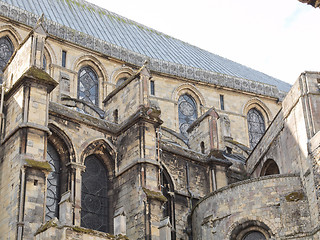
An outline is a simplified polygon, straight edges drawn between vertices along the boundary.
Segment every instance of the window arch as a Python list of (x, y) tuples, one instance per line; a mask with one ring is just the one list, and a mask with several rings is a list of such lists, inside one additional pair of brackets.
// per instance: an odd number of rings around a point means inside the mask
[(84, 66), (79, 70), (78, 75), (78, 99), (81, 99), (94, 105), (98, 105), (98, 77), (95, 71), (89, 66)]
[(262, 168), (260, 176), (265, 176), (278, 174), (280, 173), (279, 168), (276, 162), (272, 159), (268, 159), (264, 164)]
[(179, 125), (180, 133), (187, 137), (187, 130), (194, 120), (196, 120), (197, 116), (197, 106), (196, 102), (191, 95), (187, 94), (184, 94), (179, 97), (178, 102), (178, 107)]
[(249, 138), (250, 148), (253, 149), (259, 141), (260, 139), (263, 135), (265, 131), (265, 122), (262, 114), (257, 108), (253, 108), (249, 110), (247, 114), (248, 130)]
[(106, 168), (102, 161), (95, 155), (91, 155), (85, 158), (84, 164), (86, 168), (84, 173), (82, 175), (81, 202), (81, 226), (87, 228), (104, 232), (108, 232), (109, 218), (109, 212), (108, 186), (109, 188), (108, 176)]
[(264, 240), (269, 239), (274, 236), (274, 235), (271, 230), (267, 225), (262, 222), (255, 220), (250, 220), (239, 224), (238, 222), (237, 225), (232, 231), (228, 238), (228, 239), (233, 240)]
[(53, 146), (53, 145), (48, 142), (47, 149), (47, 160), (51, 167), (52, 171), (48, 174), (47, 181), (47, 185), (46, 206), (46, 210), (45, 219), (46, 221), (59, 216), (59, 210), (60, 192), (61, 182), (60, 184), (61, 174), (61, 163), (59, 155), (57, 151)]
[(13, 43), (12, 42), (9, 37), (5, 36), (0, 38), (0, 82), (2, 82), (2, 80), (3, 70), (6, 65), (11, 57), (13, 53), (14, 49)]
[(122, 77), (118, 79), (116, 83), (116, 87), (117, 87), (123, 84), (128, 78), (129, 77)]

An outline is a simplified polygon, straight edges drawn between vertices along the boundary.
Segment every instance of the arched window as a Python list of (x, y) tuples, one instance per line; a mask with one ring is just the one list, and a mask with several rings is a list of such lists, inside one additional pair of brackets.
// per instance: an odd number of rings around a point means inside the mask
[(2, 82), (2, 78), (3, 72), (4, 67), (5, 67), (13, 53), (14, 49), (13, 45), (10, 39), (6, 36), (1, 38), (0, 39), (0, 82)]
[(172, 227), (171, 235), (171, 239), (175, 239), (175, 213), (174, 197), (173, 195), (174, 191), (173, 184), (168, 173), (165, 169), (162, 170), (161, 179), (162, 193), (167, 199), (167, 200), (163, 205), (163, 209), (162, 207), (163, 213), (163, 217), (169, 217), (170, 222)]
[(179, 127), (180, 131), (184, 136), (187, 136), (187, 130), (194, 120), (196, 120), (197, 116), (197, 106), (195, 100), (188, 94), (184, 94), (179, 97), (178, 102)]
[(242, 239), (243, 240), (266, 240), (266, 239), (265, 235), (258, 231), (251, 231), (247, 233)]
[(116, 88), (117, 87), (123, 84), (128, 78), (129, 77), (123, 77), (119, 79), (118, 80), (116, 84)]
[(81, 68), (78, 74), (78, 99), (81, 99), (94, 105), (98, 105), (98, 78), (96, 73), (91, 67), (87, 66)]
[(108, 197), (107, 193), (108, 189), (108, 178), (107, 171), (102, 161), (94, 155), (91, 155), (86, 158), (84, 163), (86, 168), (82, 176), (81, 203), (81, 226), (87, 228), (104, 232), (108, 232), (108, 220), (109, 216), (108, 209)]
[(274, 236), (274, 235), (268, 226), (261, 222), (254, 220), (250, 220), (248, 221), (240, 224), (236, 227), (233, 230), (230, 237), (230, 240), (264, 240), (269, 239)]
[(47, 61), (46, 57), (47, 56), (43, 55), (43, 66), (42, 67), (44, 71), (46, 71)]
[(248, 128), (250, 147), (253, 149), (259, 141), (260, 139), (263, 135), (265, 131), (265, 122), (263, 116), (260, 111), (255, 108), (253, 108), (249, 110), (247, 116)]
[(277, 164), (274, 160), (270, 159), (268, 159), (264, 164), (262, 168), (260, 176), (265, 176), (278, 174), (280, 173), (279, 168)]
[(46, 212), (45, 219), (46, 221), (59, 216), (59, 212), (60, 190), (60, 185), (61, 165), (59, 156), (55, 148), (49, 143), (48, 142), (47, 149), (47, 159), (52, 169), (52, 171), (48, 174), (47, 181), (47, 186), (46, 207)]

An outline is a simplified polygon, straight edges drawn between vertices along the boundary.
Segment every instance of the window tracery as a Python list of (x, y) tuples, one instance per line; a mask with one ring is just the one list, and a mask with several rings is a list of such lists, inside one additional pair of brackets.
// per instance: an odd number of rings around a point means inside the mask
[(188, 94), (184, 94), (179, 97), (178, 101), (178, 105), (179, 125), (180, 133), (187, 137), (187, 130), (194, 120), (196, 120), (197, 116), (197, 106), (195, 100)]
[(59, 156), (55, 148), (49, 143), (48, 142), (47, 151), (47, 159), (52, 169), (52, 171), (48, 174), (47, 181), (47, 186), (46, 207), (46, 212), (45, 219), (46, 221), (58, 216), (59, 214), (60, 189), (60, 177), (61, 173), (60, 160)]
[(0, 83), (2, 80), (3, 70), (6, 65), (8, 62), (13, 53), (14, 49), (13, 45), (10, 39), (6, 36), (1, 38), (0, 39)]
[(80, 99), (90, 103), (94, 105), (98, 105), (98, 78), (96, 73), (91, 67), (87, 66), (81, 68), (78, 74), (78, 99)]
[(259, 141), (260, 139), (263, 135), (265, 131), (265, 122), (263, 116), (261, 112), (255, 108), (253, 108), (249, 110), (247, 116), (248, 127), (249, 139), (251, 149), (253, 149)]
[(81, 226), (87, 228), (104, 232), (108, 232), (108, 196), (107, 198), (108, 184), (107, 172), (103, 163), (95, 155), (91, 155), (86, 158), (85, 163), (86, 169), (82, 176), (81, 204)]

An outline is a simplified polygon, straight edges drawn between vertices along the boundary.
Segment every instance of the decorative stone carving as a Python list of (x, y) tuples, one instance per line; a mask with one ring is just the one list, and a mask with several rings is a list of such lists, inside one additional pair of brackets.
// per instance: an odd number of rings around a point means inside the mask
[[(222, 86), (229, 87), (245, 91), (269, 96), (278, 98), (282, 100), (285, 93), (281, 92), (274, 86), (270, 86), (263, 83), (256, 83), (250, 80), (229, 76), (189, 66), (182, 66), (179, 64), (157, 59), (152, 59), (153, 64), (150, 65), (150, 70), (167, 73), (186, 78), (208, 82)], [(100, 51), (107, 55), (111, 56), (138, 66), (142, 65), (147, 56), (137, 53), (121, 47), (116, 46), (83, 33), (77, 32), (74, 30), (65, 26), (61, 25), (47, 19), (44, 19), (44, 23), (43, 25), (50, 34), (55, 35), (65, 40), (79, 44), (100, 52)], [(38, 18), (35, 14), (25, 12), (25, 11), (5, 3), (1, 3), (0, 8), (0, 15), (8, 16), (12, 19), (23, 23), (33, 27), (36, 23)], [(318, 7), (320, 3), (320, 0), (299, 0), (299, 1), (310, 4), (313, 6)], [(257, 84), (261, 85), (258, 89)]]

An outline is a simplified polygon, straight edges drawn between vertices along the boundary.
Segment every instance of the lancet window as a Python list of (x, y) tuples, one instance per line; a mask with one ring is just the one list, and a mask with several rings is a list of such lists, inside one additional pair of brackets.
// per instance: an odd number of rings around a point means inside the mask
[(108, 220), (109, 216), (108, 211), (108, 198), (107, 194), (108, 188), (108, 178), (107, 171), (102, 161), (98, 157), (94, 155), (89, 155), (86, 159), (84, 163), (86, 168), (84, 173), (82, 175), (81, 205), (81, 226), (87, 228), (104, 232), (108, 232)]
[(91, 67), (87, 66), (81, 68), (78, 74), (78, 99), (81, 99), (94, 105), (98, 105), (98, 78), (96, 73)]
[(179, 127), (180, 131), (184, 136), (187, 136), (187, 130), (194, 120), (196, 120), (197, 116), (197, 106), (195, 100), (188, 94), (184, 94), (179, 97), (178, 102)]
[(5, 67), (13, 53), (14, 49), (13, 45), (10, 39), (6, 36), (1, 38), (0, 39), (0, 82), (2, 82), (2, 78), (3, 72), (4, 67)]
[(260, 139), (263, 135), (265, 131), (265, 122), (263, 116), (261, 112), (255, 108), (253, 108), (249, 110), (247, 116), (248, 128), (250, 147), (253, 148), (254, 148), (259, 141)]
[(47, 159), (51, 167), (52, 171), (48, 174), (47, 181), (47, 186), (46, 207), (46, 211), (45, 220), (49, 220), (55, 217), (58, 217), (59, 213), (60, 190), (60, 186), (61, 164), (59, 156), (55, 148), (49, 143), (48, 142), (47, 149)]

